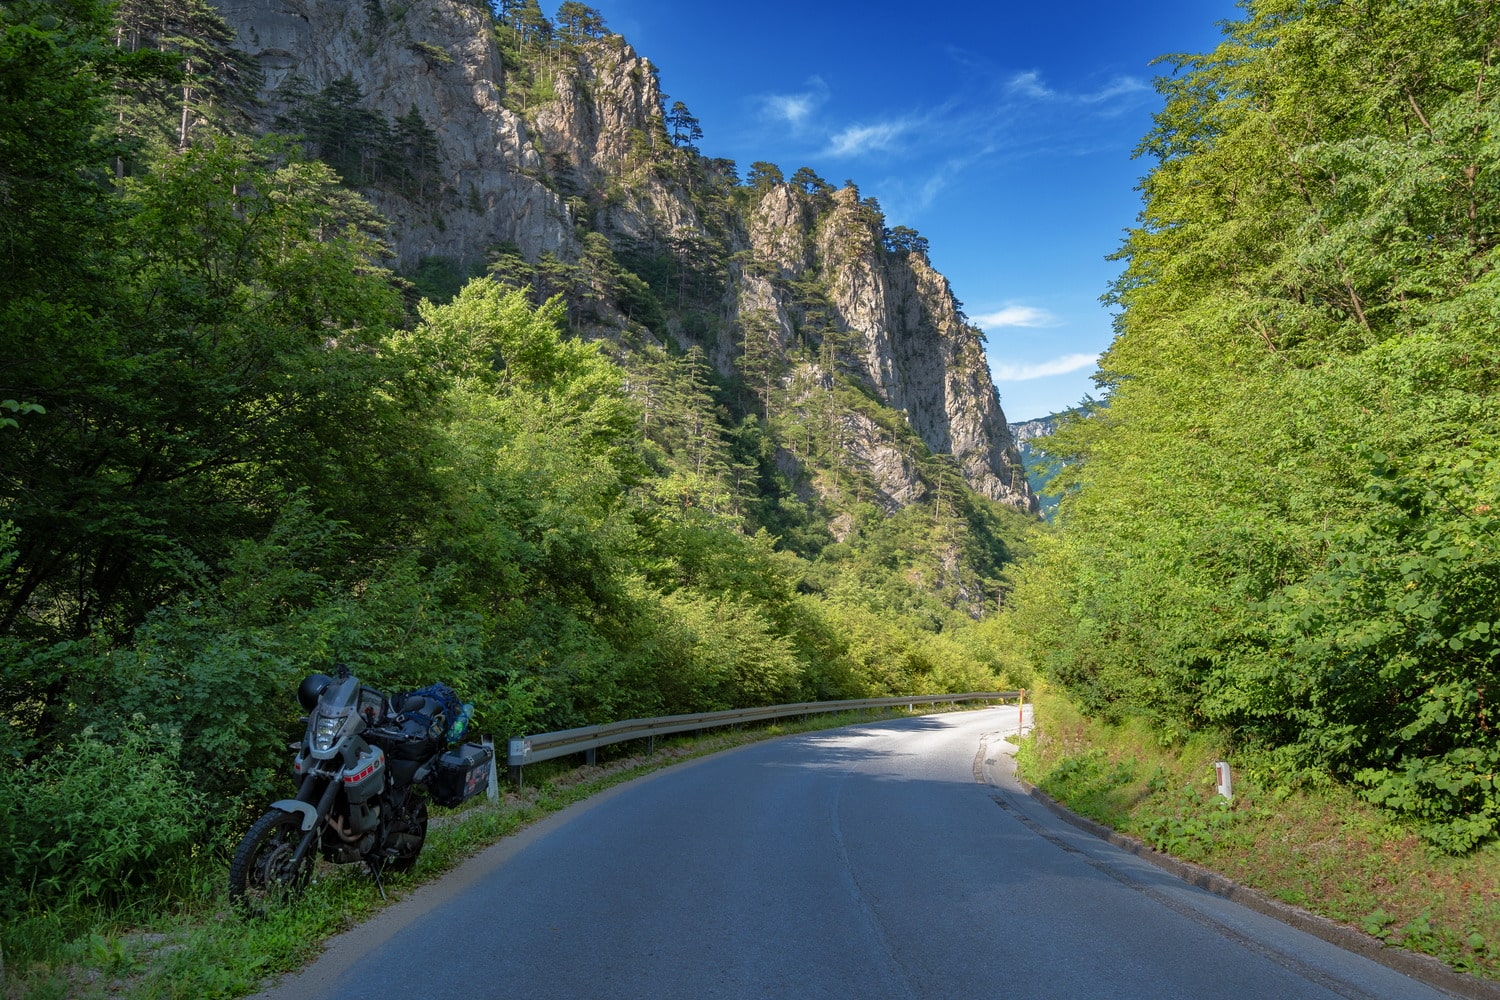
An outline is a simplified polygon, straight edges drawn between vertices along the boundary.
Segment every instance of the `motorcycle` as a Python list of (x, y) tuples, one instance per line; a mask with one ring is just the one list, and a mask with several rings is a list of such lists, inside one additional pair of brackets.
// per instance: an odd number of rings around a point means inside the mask
[(465, 732), (473, 706), (459, 704), (451, 689), (439, 684), (393, 699), (362, 683), (343, 665), (334, 677), (314, 673), (299, 685), (298, 698), (309, 717), (292, 765), (298, 784), (296, 798), (277, 801), (250, 827), (233, 855), (229, 875), (230, 901), (252, 911), (264, 909), (267, 903), (296, 897), (309, 883), (317, 856), (333, 863), (366, 863), (383, 895), (382, 873), (410, 871), (426, 841), (429, 802), (454, 807), (487, 789), (493, 750), (475, 743), (457, 744)]

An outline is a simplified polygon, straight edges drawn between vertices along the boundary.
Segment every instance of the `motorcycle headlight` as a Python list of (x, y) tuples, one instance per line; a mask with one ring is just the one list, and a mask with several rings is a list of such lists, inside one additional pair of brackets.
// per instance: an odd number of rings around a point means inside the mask
[(341, 717), (320, 715), (315, 719), (312, 737), (312, 746), (315, 751), (325, 752), (331, 749), (336, 742), (343, 722)]

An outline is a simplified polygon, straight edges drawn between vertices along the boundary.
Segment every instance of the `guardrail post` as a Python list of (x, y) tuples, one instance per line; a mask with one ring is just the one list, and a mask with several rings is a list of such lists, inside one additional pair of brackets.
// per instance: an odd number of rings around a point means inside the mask
[[(523, 787), (523, 776), (524, 762), (531, 749), (530, 739), (523, 738), (513, 738), (508, 741), (508, 753), (507, 757), (509, 778), (519, 793)], [(517, 760), (522, 763), (510, 763)]]
[(595, 765), (596, 761), (596, 748), (590, 747), (585, 752), (585, 761), (586, 765), (591, 766)]

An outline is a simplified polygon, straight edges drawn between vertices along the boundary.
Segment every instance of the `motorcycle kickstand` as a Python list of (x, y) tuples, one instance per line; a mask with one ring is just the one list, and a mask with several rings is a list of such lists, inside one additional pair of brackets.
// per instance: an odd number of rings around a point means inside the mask
[(383, 902), (388, 902), (381, 876), (381, 871), (385, 865), (383, 859), (379, 866), (371, 865), (371, 871)]

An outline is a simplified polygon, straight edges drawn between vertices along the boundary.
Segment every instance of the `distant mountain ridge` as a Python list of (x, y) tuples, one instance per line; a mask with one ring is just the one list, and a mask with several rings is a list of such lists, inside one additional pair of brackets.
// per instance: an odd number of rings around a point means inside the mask
[(1040, 512), (1049, 520), (1055, 511), (1060, 497), (1044, 495), (1044, 491), (1056, 474), (1057, 469), (1045, 451), (1045, 441), (1056, 429), (1061, 421), (1078, 411), (1069, 410), (1040, 418), (1009, 424), (1009, 430), (1020, 454), (1032, 494), (1037, 498)]

